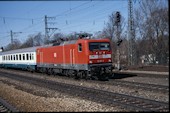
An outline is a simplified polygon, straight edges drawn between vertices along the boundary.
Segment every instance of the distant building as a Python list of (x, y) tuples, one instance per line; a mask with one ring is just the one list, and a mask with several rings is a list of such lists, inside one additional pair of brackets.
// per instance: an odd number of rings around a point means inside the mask
[(140, 57), (141, 61), (141, 63), (146, 65), (153, 64), (158, 64), (160, 62), (156, 61), (156, 56), (152, 54), (148, 54), (150, 55), (143, 55)]

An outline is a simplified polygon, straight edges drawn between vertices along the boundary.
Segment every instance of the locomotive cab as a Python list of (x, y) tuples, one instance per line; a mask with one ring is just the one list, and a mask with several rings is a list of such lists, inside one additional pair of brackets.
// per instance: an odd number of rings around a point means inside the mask
[(98, 40), (89, 40), (88, 44), (89, 58), (88, 65), (89, 63), (89, 70), (91, 75), (96, 76), (99, 78), (109, 78), (107, 77), (111, 76), (112, 72), (112, 62), (111, 53), (110, 40), (108, 39), (102, 39)]
[(104, 63), (110, 63), (111, 61), (111, 54), (110, 43), (108, 42), (89, 42), (89, 64), (93, 64)]

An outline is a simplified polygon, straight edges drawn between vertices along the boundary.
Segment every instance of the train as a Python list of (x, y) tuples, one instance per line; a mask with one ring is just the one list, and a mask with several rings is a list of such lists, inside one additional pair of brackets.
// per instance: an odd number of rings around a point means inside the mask
[(107, 38), (103, 39), (79, 39), (75, 40), (63, 41), (61, 43), (44, 46), (31, 47), (27, 48), (12, 50), (8, 51), (0, 52), (0, 67), (3, 68), (14, 68), (18, 69), (27, 70), (33, 72), (35, 71), (50, 74), (48, 75), (53, 74), (65, 75), (71, 77), (79, 78), (92, 79), (105, 79), (109, 78), (112, 74), (112, 68), (113, 70), (112, 61), (112, 53), (110, 45), (110, 40)]

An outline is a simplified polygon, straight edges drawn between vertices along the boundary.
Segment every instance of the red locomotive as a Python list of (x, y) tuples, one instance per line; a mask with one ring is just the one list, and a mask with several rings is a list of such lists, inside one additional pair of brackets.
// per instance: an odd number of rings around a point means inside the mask
[(36, 52), (37, 66), (37, 70), (39, 70), (42, 72), (46, 72), (50, 74), (56, 73), (61, 74), (63, 74), (67, 76), (73, 76), (77, 78), (96, 78), (100, 79), (107, 78), (112, 72), (112, 64), (111, 55), (110, 40), (108, 39), (77, 39), (79, 40), (64, 41), (58, 45), (54, 46), (44, 47), (37, 48)]

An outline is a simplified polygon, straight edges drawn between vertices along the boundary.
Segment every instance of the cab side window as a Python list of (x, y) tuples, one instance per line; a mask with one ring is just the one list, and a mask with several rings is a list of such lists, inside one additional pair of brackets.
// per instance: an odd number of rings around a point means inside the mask
[(80, 44), (82, 43), (78, 44), (78, 52), (82, 52), (82, 44)]

